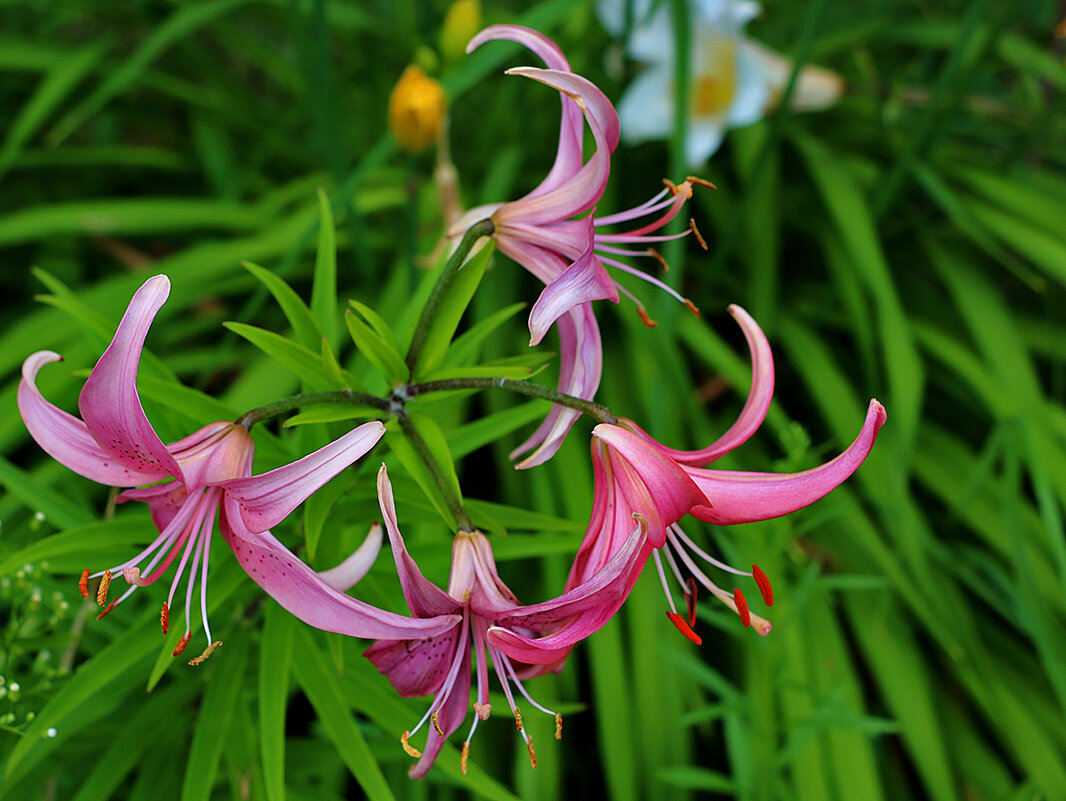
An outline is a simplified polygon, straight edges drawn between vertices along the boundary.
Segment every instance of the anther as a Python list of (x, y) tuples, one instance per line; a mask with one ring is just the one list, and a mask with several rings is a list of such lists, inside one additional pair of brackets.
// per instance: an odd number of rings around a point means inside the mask
[(678, 186), (673, 182), (670, 179), (663, 177), (662, 182), (670, 191), (672, 195), (676, 195), (678, 191)]
[(751, 614), (747, 603), (740, 589), (734, 588), (734, 602), (737, 608), (737, 611), (740, 616), (742, 624), (746, 627), (751, 626)]
[(522, 716), (519, 708), (516, 706), (512, 709), (516, 724), (517, 730), (522, 731), (523, 729), (523, 725)]
[(88, 579), (90, 571), (87, 567), (82, 573), (79, 580), (78, 587), (83, 599), (88, 599)]
[(190, 660), (188, 664), (192, 666), (197, 666), (203, 663), (219, 647), (223, 644), (220, 640), (210, 643), (201, 655)]
[(657, 261), (658, 261), (664, 272), (669, 272), (670, 268), (668, 263), (665, 259), (655, 248), (650, 247), (646, 249), (646, 253)]
[(716, 185), (705, 179), (693, 176), (686, 176), (686, 180), (693, 184), (694, 184), (711, 189), (717, 189)]
[(105, 616), (117, 605), (118, 601), (117, 599), (110, 602), (96, 617), (97, 620), (101, 620)]
[(685, 619), (679, 613), (667, 611), (666, 615), (679, 631), (688, 639), (696, 645), (702, 645), (702, 638), (697, 634), (693, 630)]
[(460, 767), (461, 771), (464, 776), (467, 775), (470, 747), (470, 742), (464, 742), (462, 746), (460, 761)]
[(432, 718), (432, 723), (434, 728), (439, 736), (443, 737), (444, 733), (439, 724), (438, 720), (439, 714), (439, 710), (433, 713)]
[(191, 638), (191, 632), (188, 632), (182, 637), (177, 646), (172, 653), (172, 657), (177, 657), (184, 651)]
[(690, 218), (689, 225), (691, 231), (697, 240), (703, 250), (707, 251), (709, 249), (706, 242), (699, 231), (693, 218)]
[(473, 707), (478, 718), (482, 721), (488, 720), (492, 708), (491, 704), (487, 703), (481, 704), (483, 703), (474, 702)]
[(690, 576), (686, 581), (685, 595), (688, 617), (688, 621), (690, 628), (695, 625), (697, 614), (698, 585), (694, 577)]
[(555, 740), (562, 740), (562, 718), (561, 714), (557, 713), (555, 715)]
[(410, 731), (404, 731), (401, 737), (401, 744), (405, 752), (410, 756), (414, 758), (419, 758), (422, 756), (422, 752), (409, 744), (408, 739), (410, 735)]
[(658, 323), (651, 319), (644, 307), (638, 305), (637, 311), (642, 321), (647, 327), (652, 328), (657, 327)]
[(689, 298), (684, 298), (683, 301), (685, 305), (689, 310), (696, 318), (700, 318), (701, 314), (699, 309)]
[(763, 597), (765, 603), (768, 607), (773, 605), (773, 591), (769, 580), (761, 569), (757, 565), (753, 565), (752, 569), (752, 573)]
[(108, 592), (112, 578), (112, 573), (108, 570), (103, 573), (97, 591), (97, 604), (102, 607), (106, 605)]
[(537, 761), (533, 743), (532, 737), (528, 737), (526, 740), (527, 749), (530, 757), (531, 769), (536, 769), (537, 765)]
[(163, 635), (167, 634), (169, 630), (169, 608), (167, 603), (163, 602), (160, 615), (160, 622)]

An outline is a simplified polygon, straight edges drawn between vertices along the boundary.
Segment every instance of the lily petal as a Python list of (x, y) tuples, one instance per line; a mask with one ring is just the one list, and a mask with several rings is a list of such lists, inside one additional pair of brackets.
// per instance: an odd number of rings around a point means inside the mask
[(766, 416), (771, 402), (774, 388), (774, 369), (772, 352), (764, 333), (754, 320), (744, 309), (734, 304), (729, 307), (730, 312), (741, 326), (750, 350), (752, 361), (752, 383), (744, 406), (737, 420), (720, 438), (705, 448), (693, 451), (685, 451), (668, 448), (656, 442), (634, 422), (625, 420), (626, 426), (644, 436), (660, 450), (675, 461), (683, 465), (701, 467), (711, 463), (745, 442), (760, 427)]
[(417, 697), (432, 694), (440, 689), (450, 669), (461, 634), (461, 623), (457, 622), (454, 626), (433, 637), (420, 640), (383, 640), (376, 642), (364, 651), (363, 655), (387, 678), (394, 689), (403, 697)]
[(216, 483), (231, 497), (239, 502), (244, 523), (251, 531), (266, 531), (279, 523), (316, 490), (369, 451), (385, 433), (385, 427), (378, 421), (371, 421), (352, 430), (332, 443), (297, 461), (261, 475), (227, 480)]
[(60, 355), (50, 351), (41, 351), (31, 355), (24, 363), (17, 393), (19, 411), (30, 434), (47, 453), (70, 469), (96, 482), (112, 486), (127, 487), (155, 481), (168, 474), (160, 468), (138, 470), (115, 458), (93, 438), (84, 422), (47, 401), (36, 387), (36, 375), (44, 364), (63, 360)]
[(352, 587), (365, 576), (377, 558), (383, 539), (381, 525), (375, 522), (364, 541), (355, 551), (340, 564), (333, 568), (318, 572), (319, 577), (330, 586), (339, 591), (344, 592)]
[(470, 701), (471, 674), (470, 669), (470, 647), (466, 640), (469, 635), (468, 626), (464, 626), (456, 674), (453, 682), (448, 690), (448, 696), (438, 711), (435, 722), (429, 726), (426, 744), (421, 757), (417, 763), (409, 769), (408, 774), (411, 778), (418, 779), (423, 778), (431, 768), (448, 737), (460, 726), (465, 718)]
[(117, 329), (113, 340), (92, 371), (79, 396), (79, 409), (90, 434), (113, 459), (127, 468), (159, 477), (166, 474), (184, 480), (181, 468), (162, 442), (147, 418), (137, 392), (136, 379), (145, 339), (155, 316), (169, 295), (171, 281), (164, 275), (157, 275), (145, 282), (134, 295)]
[(416, 639), (436, 636), (454, 627), (461, 618), (456, 615), (443, 615), (419, 619), (402, 616), (376, 608), (340, 592), (321, 579), (314, 571), (293, 554), (268, 531), (253, 532), (246, 527), (242, 518), (242, 507), (233, 499), (226, 496), (223, 503), (220, 530), (242, 567), (255, 582), (285, 609), (303, 621), (314, 627), (351, 636), (372, 639)]
[(887, 416), (884, 408), (877, 400), (871, 400), (863, 427), (851, 445), (833, 460), (817, 468), (794, 474), (777, 474), (686, 468), (689, 475), (712, 503), (713, 507), (697, 507), (690, 512), (695, 518), (719, 525), (729, 525), (776, 518), (805, 507), (827, 494), (854, 473), (868, 455)]
[(179, 481), (174, 481), (142, 488), (126, 490), (116, 496), (116, 503), (125, 503), (129, 501), (141, 501), (148, 505), (154, 526), (160, 531), (164, 530), (182, 507), (188, 497), (188, 492), (184, 484)]

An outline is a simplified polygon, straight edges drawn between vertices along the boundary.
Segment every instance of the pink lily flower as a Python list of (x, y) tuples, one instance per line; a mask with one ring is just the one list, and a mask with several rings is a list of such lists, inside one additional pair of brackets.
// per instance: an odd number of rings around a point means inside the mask
[[(372, 645), (364, 654), (404, 698), (434, 694), (433, 703), (413, 730), (403, 732), (400, 743), (408, 754), (420, 760), (408, 772), (413, 779), (427, 774), (448, 737), (464, 722), (470, 701), (472, 655), (477, 679), (473, 722), (461, 751), (461, 769), (466, 773), (471, 739), (480, 721), (490, 715), (488, 667), (490, 658), (518, 729), (527, 746), (532, 766), (536, 767), (535, 752), (513, 692), (512, 684), (534, 708), (555, 718), (557, 739), (561, 738), (561, 716), (533, 699), (522, 680), (547, 671), (560, 664), (575, 643), (602, 627), (623, 603), (627, 575), (637, 567), (647, 524), (629, 519), (631, 531), (602, 569), (557, 599), (524, 607), (498, 576), (489, 540), (481, 532), (460, 531), (454, 538), (451, 573), (446, 593), (424, 577), (409, 554), (399, 529), (391, 486), (384, 464), (378, 474), (379, 500), (404, 595), (413, 616), (431, 621), (446, 616), (452, 621), (447, 630), (418, 641), (384, 639)], [(430, 722), (424, 751), (417, 750), (408, 739)], [(517, 645), (511, 650), (503, 646), (513, 640)]]
[[(558, 324), (561, 350), (559, 390), (586, 399), (594, 398), (602, 372), (602, 350), (599, 331), (589, 303), (603, 298), (618, 303), (620, 291), (632, 299), (646, 324), (653, 325), (642, 303), (609, 275), (606, 266), (634, 275), (668, 292), (698, 315), (697, 307), (663, 282), (618, 258), (650, 256), (665, 264), (651, 245), (688, 234), (670, 236), (653, 234), (676, 216), (692, 193), (692, 183), (707, 183), (693, 178), (677, 186), (670, 182), (659, 194), (635, 208), (609, 216), (596, 217), (594, 207), (604, 193), (610, 170), (610, 157), (618, 143), (620, 130), (614, 107), (596, 86), (572, 72), (563, 52), (549, 39), (533, 29), (510, 25), (492, 25), (469, 42), (468, 53), (490, 40), (512, 40), (525, 46), (541, 58), (549, 69), (513, 68), (507, 73), (532, 78), (560, 91), (563, 113), (555, 163), (542, 183), (520, 200), (471, 209), (448, 230), (451, 236), (461, 235), (472, 223), (490, 216), (496, 226), (493, 236), (500, 250), (531, 272), (546, 285), (529, 316), (530, 345), (538, 345), (554, 322)], [(556, 405), (531, 437), (511, 454), (513, 458), (534, 449), (517, 467), (528, 468), (545, 462), (557, 451), (579, 413)], [(596, 147), (588, 162), (583, 161), (583, 119), (589, 125)], [(619, 224), (628, 224), (643, 218), (653, 218), (625, 231), (612, 233), (603, 229)]]
[[(565, 586), (574, 587), (596, 572), (617, 552), (626, 533), (626, 520), (636, 513), (649, 520), (646, 556), (653, 555), (669, 606), (668, 617), (687, 638), (700, 642), (694, 631), (697, 585), (702, 585), (763, 637), (771, 631), (770, 622), (752, 612), (740, 588), (730, 592), (717, 586), (699, 567), (693, 555), (732, 574), (753, 577), (768, 607), (773, 602), (771, 583), (757, 565), (748, 572), (723, 563), (699, 547), (678, 523), (685, 514), (716, 525), (730, 525), (781, 517), (818, 501), (854, 473), (867, 457), (887, 416), (881, 403), (871, 399), (862, 429), (852, 443), (840, 455), (820, 467), (793, 474), (779, 474), (705, 469), (692, 465), (705, 465), (746, 441), (764, 420), (773, 393), (773, 363), (768, 341), (753, 319), (739, 306), (729, 308), (744, 330), (753, 358), (753, 379), (748, 398), (738, 419), (720, 439), (699, 451), (679, 451), (659, 444), (631, 421), (622, 419), (619, 425), (600, 424), (592, 431), (595, 496), (591, 521)], [(687, 602), (687, 617), (677, 613), (663, 561), (681, 585)], [(637, 577), (633, 574), (626, 594)], [(685, 579), (682, 564), (690, 577)]]
[[(245, 427), (225, 421), (210, 424), (185, 438), (165, 446), (147, 419), (135, 387), (138, 367), (148, 329), (170, 292), (168, 277), (159, 275), (149, 279), (133, 296), (113, 339), (88, 378), (78, 399), (82, 420), (46, 401), (34, 383), (40, 368), (63, 357), (51, 351), (36, 352), (25, 361), (18, 391), (18, 408), (31, 435), (53, 458), (85, 477), (113, 487), (148, 486), (119, 493), (117, 502), (145, 501), (160, 535), (140, 554), (112, 568), (91, 574), (86, 568), (78, 586), (87, 598), (89, 578), (101, 577), (96, 597), (104, 616), (139, 588), (155, 583), (181, 555), (161, 615), (161, 629), (167, 634), (171, 607), (187, 566), (189, 571), (185, 592), (186, 630), (173, 656), (180, 654), (190, 641), (193, 595), (199, 578), (201, 615), (208, 646), (191, 664), (201, 664), (222, 642), (213, 641), (207, 615), (207, 575), (214, 521), (220, 509), (219, 530), (249, 575), (291, 613), (316, 627), (362, 637), (424, 637), (445, 629), (449, 620), (419, 621), (378, 610), (341, 592), (364, 575), (376, 555), (381, 532), (338, 567), (317, 575), (269, 532), (319, 487), (369, 451), (385, 432), (381, 422), (369, 422), (300, 460), (258, 476), (251, 475), (255, 443)], [(111, 579), (120, 572), (130, 586), (120, 597), (107, 602)]]

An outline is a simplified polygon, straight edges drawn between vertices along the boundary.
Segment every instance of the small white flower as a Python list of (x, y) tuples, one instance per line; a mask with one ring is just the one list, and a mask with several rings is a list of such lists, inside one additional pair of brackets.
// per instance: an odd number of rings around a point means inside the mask
[[(744, 26), (760, 12), (759, 4), (750, 0), (694, 0), (691, 26), (689, 108), (689, 128), (685, 145), (687, 162), (694, 167), (701, 166), (717, 150), (727, 129), (743, 127), (757, 121), (777, 102), (792, 72), (791, 61), (744, 36)], [(631, 58), (648, 64), (623, 95), (618, 105), (623, 139), (632, 144), (670, 137), (674, 122), (676, 90), (673, 73), (674, 41), (669, 3), (636, 0), (632, 4), (633, 22), (627, 48)], [(809, 66), (802, 68), (789, 105), (796, 110), (818, 110), (836, 102), (844, 85), (839, 75), (821, 68)], [(625, 0), (599, 0), (596, 11), (605, 28), (615, 36), (623, 35)]]

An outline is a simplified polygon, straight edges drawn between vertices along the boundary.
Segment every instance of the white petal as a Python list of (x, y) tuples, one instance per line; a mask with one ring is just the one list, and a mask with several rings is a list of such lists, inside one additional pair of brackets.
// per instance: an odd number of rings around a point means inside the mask
[(618, 105), (618, 110), (622, 135), (629, 144), (668, 138), (672, 128), (674, 113), (674, 95), (672, 87), (671, 71), (663, 67), (654, 66), (637, 76), (623, 95)]

